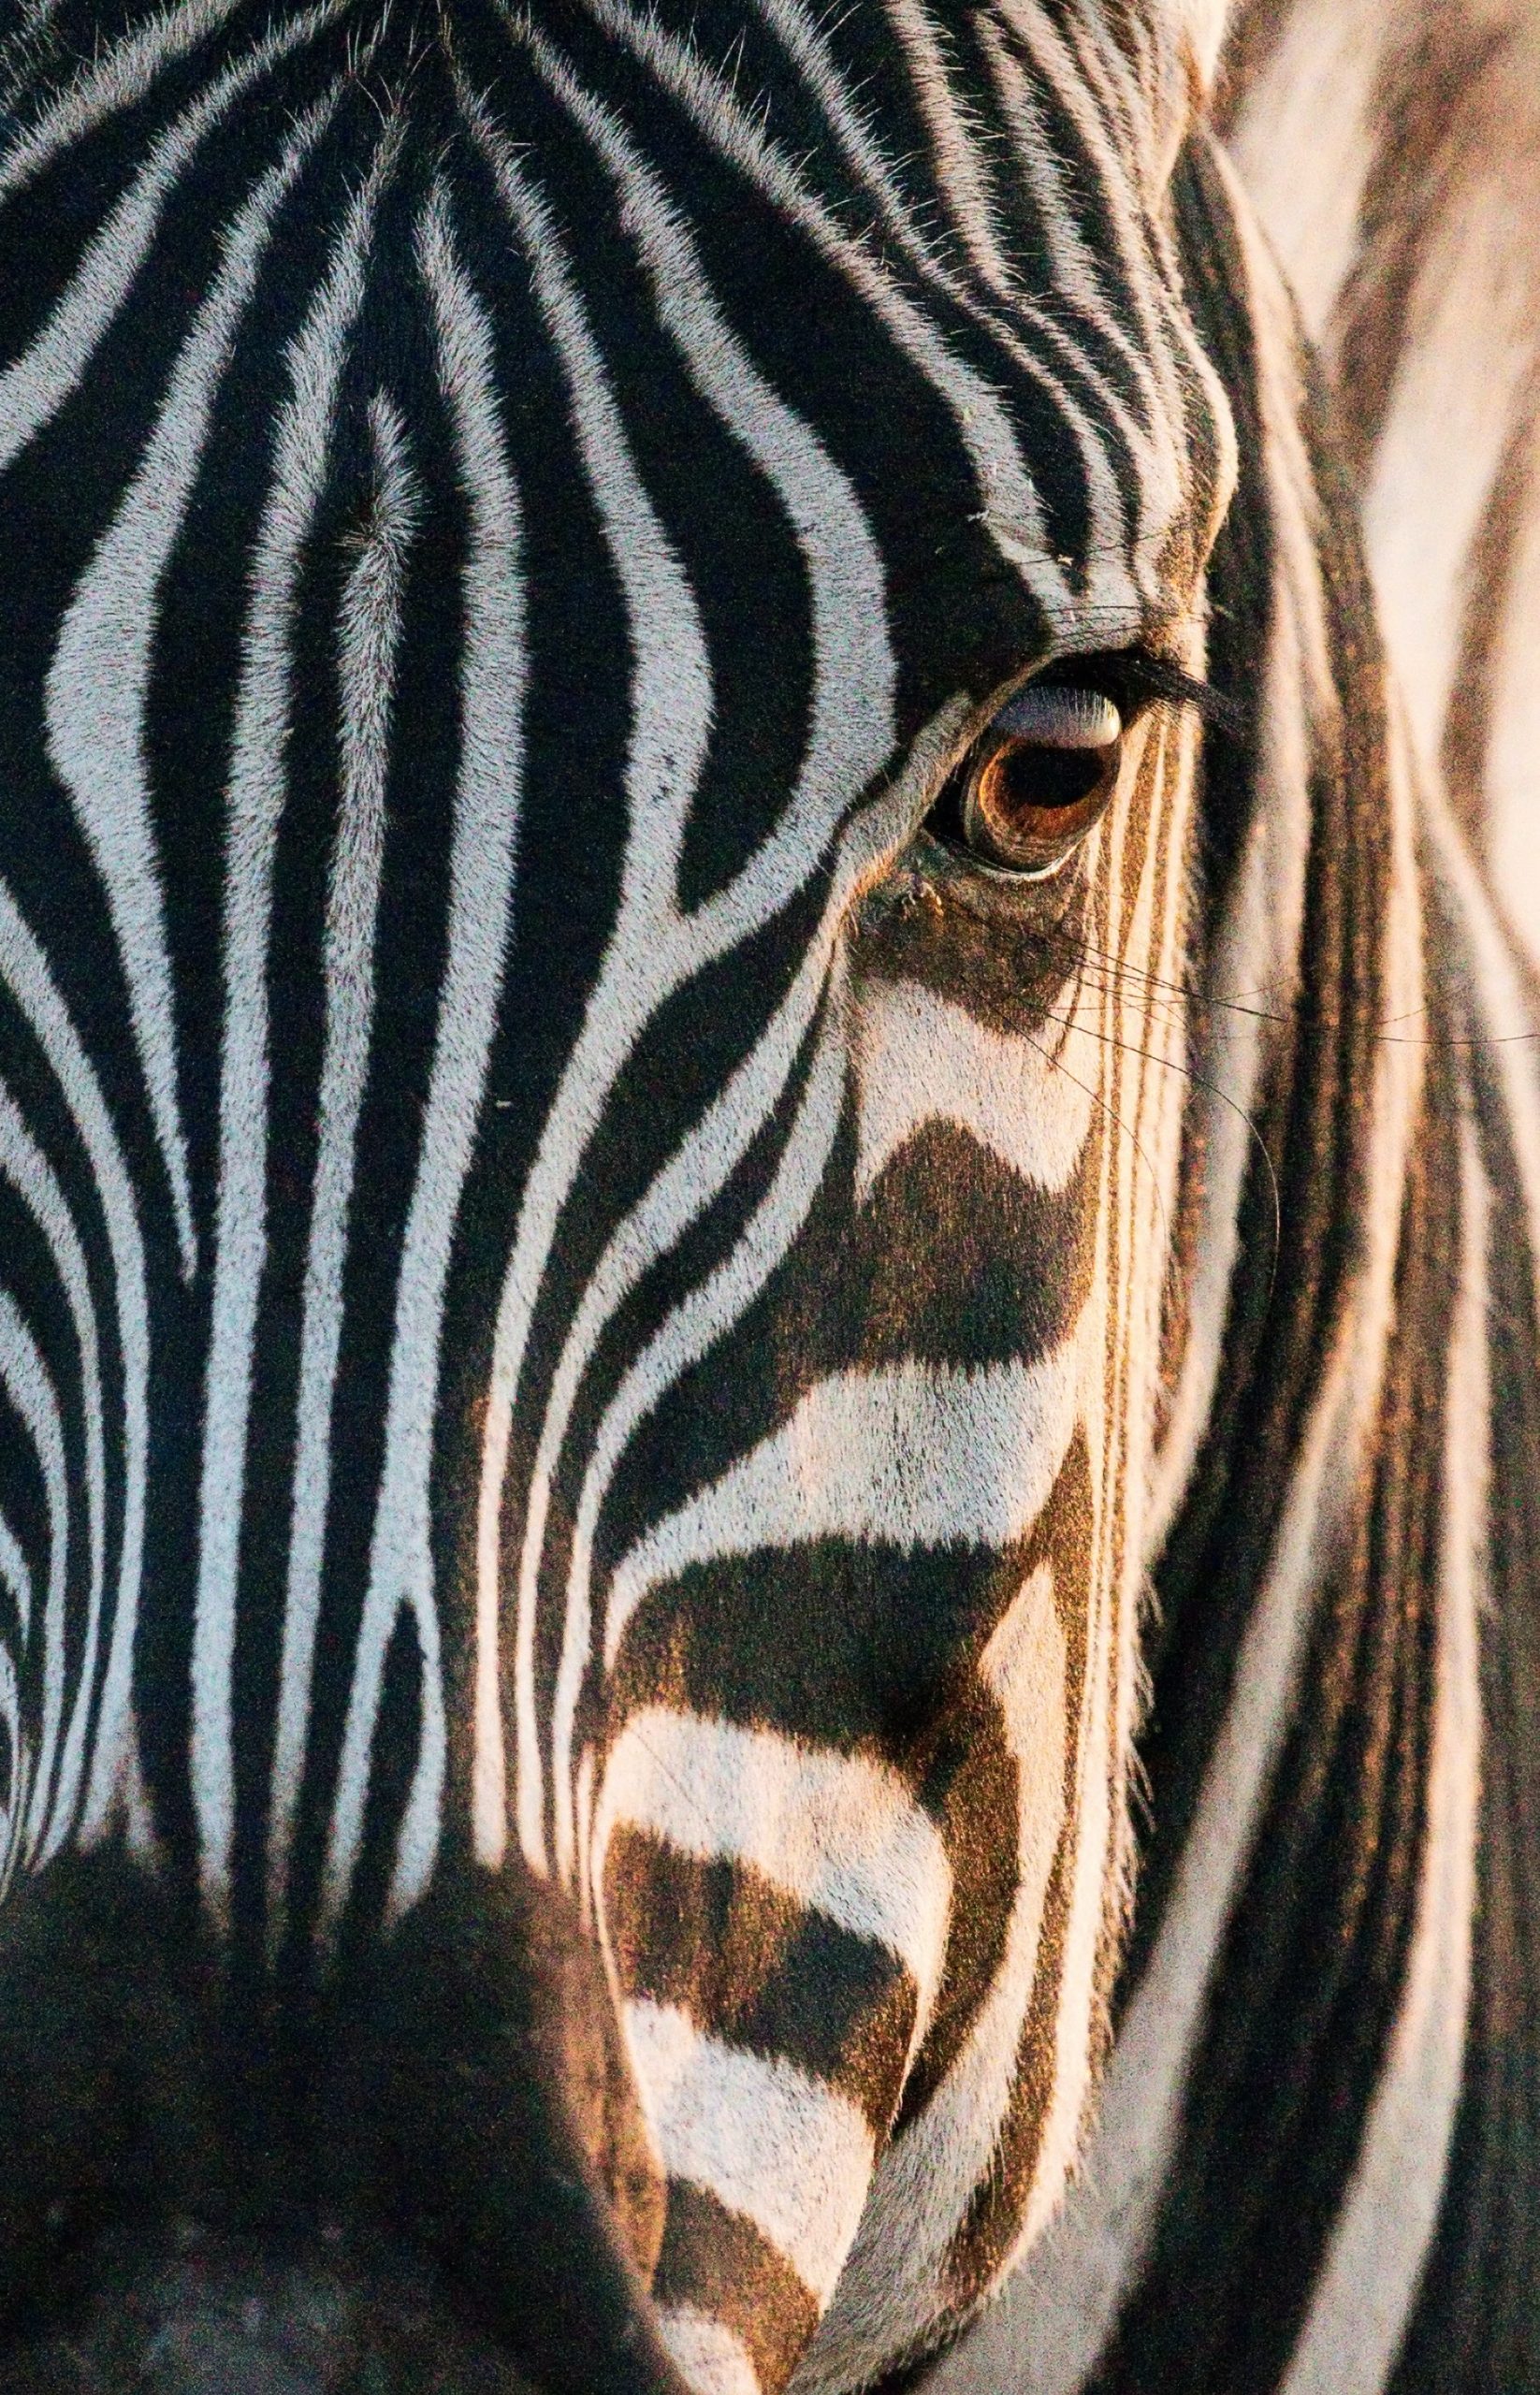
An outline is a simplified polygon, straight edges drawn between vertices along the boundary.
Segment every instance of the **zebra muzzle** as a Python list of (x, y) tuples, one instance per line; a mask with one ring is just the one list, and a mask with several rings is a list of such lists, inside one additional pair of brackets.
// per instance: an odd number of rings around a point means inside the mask
[(4, 2395), (533, 2395), (529, 2382), (447, 2297), (428, 2267), (394, 2254), (353, 2249), (339, 2235), (293, 2252), (208, 2235), (186, 2221), (176, 2224), (168, 2249), (147, 2258), (140, 2242), (110, 2242), (98, 2250), (90, 2278), (46, 2330), (14, 2346), (0, 2361)]
[(164, 1894), (117, 1853), (58, 1864), (8, 1909), (0, 1949), (0, 2395), (661, 2395), (678, 2382), (648, 2323), (645, 2278), (661, 2232), (657, 2189), (628, 2103), (595, 1965), (543, 1892), (470, 1883), (433, 1900), (330, 1992), (297, 2005), (285, 2033), (257, 1995), (204, 1961)]

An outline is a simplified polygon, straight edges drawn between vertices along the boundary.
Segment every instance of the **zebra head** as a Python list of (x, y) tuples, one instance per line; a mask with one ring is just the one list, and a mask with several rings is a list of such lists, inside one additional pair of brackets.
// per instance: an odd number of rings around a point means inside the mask
[[(473, 2275), (545, 2385), (730, 2394), (864, 2385), (964, 2315), (1055, 2210), (1090, 2105), (1128, 1893), (1128, 1791), (1184, 1088), (1184, 986), (1210, 550), (1234, 480), (1230, 413), (1184, 297), (1172, 181), (1219, 32), (1210, 7), (864, 2), (835, 24), (795, 0), (721, 7), (201, 0), (116, 11), (94, 56), (87, 0), (35, 10), (11, 57), (0, 459), (10, 637), (0, 844), (0, 1383), (11, 1978), (50, 2004), (85, 1923), (92, 1995), (57, 2029), (99, 2054), (117, 1986), (147, 2114), (175, 2080), (222, 2151), (280, 2148), (298, 2185), (354, 2169)], [(138, 2147), (94, 2093), (66, 2135), (47, 2087), (15, 2216), (18, 2255)]]

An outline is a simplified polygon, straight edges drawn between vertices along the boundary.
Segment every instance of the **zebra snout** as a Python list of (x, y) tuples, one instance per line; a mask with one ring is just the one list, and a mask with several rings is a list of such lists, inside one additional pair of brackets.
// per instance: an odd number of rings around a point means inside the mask
[(356, 2249), (333, 2237), (296, 2250), (206, 2236), (183, 2221), (160, 2255), (147, 2255), (140, 2241), (118, 2240), (98, 2252), (88, 2286), (79, 2292), (59, 2323), (7, 2355), (0, 2368), (5, 2395), (532, 2395), (528, 2380), (463, 2317), (430, 2271), (399, 2254)]
[(291, 1990), (221, 1955), (174, 1899), (119, 1850), (64, 1859), (19, 1894), (0, 1934), (0, 2395), (677, 2395), (678, 2380), (651, 2324), (647, 2288), (662, 2234), (660, 2192), (621, 2063), (602, 1968), (559, 1905), (543, 1890), (453, 1874), (392, 1937)]

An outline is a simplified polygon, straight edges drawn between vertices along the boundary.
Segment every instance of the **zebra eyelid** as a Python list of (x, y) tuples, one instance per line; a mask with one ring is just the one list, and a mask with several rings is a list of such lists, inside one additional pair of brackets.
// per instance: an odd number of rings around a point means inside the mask
[[(1230, 696), (1153, 649), (1138, 645), (1124, 650), (1061, 656), (1014, 689), (984, 729), (1056, 747), (1110, 747), (1118, 734), (1111, 727), (1114, 715), (1125, 732), (1150, 703), (1195, 708), (1205, 726), (1240, 739), (1246, 730), (1246, 710)], [(1093, 733), (1090, 728), (1099, 720), (1106, 728)]]
[(1007, 703), (994, 718), (991, 730), (1009, 736), (1067, 750), (1093, 751), (1113, 747), (1122, 735), (1123, 720), (1117, 705), (1099, 689), (1058, 684), (1030, 684)]
[[(1245, 729), (1245, 710), (1232, 696), (1174, 664), (1170, 659), (1140, 646), (1113, 660), (1098, 660), (1114, 679), (1126, 719), (1142, 704), (1160, 700), (1175, 706), (1193, 706), (1206, 726), (1213, 726), (1239, 738)], [(1103, 675), (1092, 669), (1086, 678), (1099, 684)]]

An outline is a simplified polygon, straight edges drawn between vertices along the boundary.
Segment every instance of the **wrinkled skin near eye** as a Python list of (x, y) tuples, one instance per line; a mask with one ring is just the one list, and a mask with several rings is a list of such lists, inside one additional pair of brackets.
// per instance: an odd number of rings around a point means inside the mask
[(1104, 812), (1117, 788), (1123, 754), (1124, 722), (1119, 707), (1104, 691), (1080, 684), (1033, 683), (1008, 702), (969, 752), (933, 812), (932, 829), (985, 870), (1014, 878), (1039, 880), (1057, 875)]

